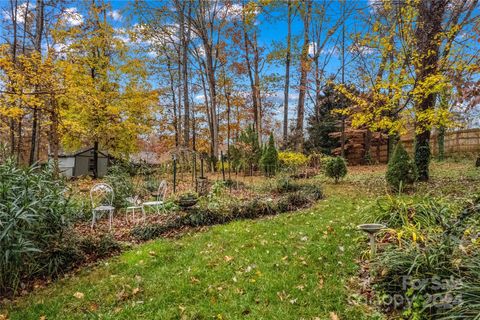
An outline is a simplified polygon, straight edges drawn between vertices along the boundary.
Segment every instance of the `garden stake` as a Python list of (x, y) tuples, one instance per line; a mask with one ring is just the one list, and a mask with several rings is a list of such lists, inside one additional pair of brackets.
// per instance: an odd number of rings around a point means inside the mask
[(223, 151), (221, 151), (221, 162), (222, 174), (223, 180), (225, 183), (225, 175), (224, 162), (224, 158)]
[(176, 163), (176, 156), (177, 155), (173, 154), (173, 184), (173, 193), (176, 193), (176, 172), (177, 168)]

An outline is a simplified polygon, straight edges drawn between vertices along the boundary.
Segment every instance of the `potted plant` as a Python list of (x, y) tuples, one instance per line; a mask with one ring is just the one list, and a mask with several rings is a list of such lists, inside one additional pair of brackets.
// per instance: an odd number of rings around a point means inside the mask
[(198, 201), (198, 195), (195, 193), (191, 192), (187, 192), (179, 196), (178, 201), (178, 205), (182, 208), (184, 209), (189, 208), (195, 205)]

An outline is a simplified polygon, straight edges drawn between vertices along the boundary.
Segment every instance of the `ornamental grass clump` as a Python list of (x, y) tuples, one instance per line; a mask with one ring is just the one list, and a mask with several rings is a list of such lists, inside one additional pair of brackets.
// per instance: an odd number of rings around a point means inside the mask
[(54, 169), (51, 167), (41, 168), (35, 165), (30, 167), (18, 167), (13, 159), (9, 159), (0, 165), (0, 292), (15, 293), (22, 282), (29, 280), (33, 277), (44, 276), (50, 277), (60, 273), (69, 268), (74, 261), (66, 258), (73, 256), (73, 251), (65, 247), (68, 243), (66, 232), (69, 220), (72, 215), (72, 207), (69, 201), (65, 196), (65, 186), (62, 180), (56, 178)]
[(480, 278), (480, 257), (478, 248), (480, 229), (480, 199), (470, 200), (459, 207), (446, 199), (428, 197), (420, 199), (397, 197), (397, 199), (389, 198), (377, 208), (377, 221), (384, 223), (389, 227), (379, 239), (381, 243), (379, 252), (371, 264), (372, 281), (378, 296), (405, 297), (397, 303), (383, 306), (388, 311), (401, 310), (404, 317), (410, 319), (478, 319), (480, 308), (478, 303)]
[(398, 142), (396, 146), (392, 157), (388, 164), (386, 175), (386, 180), (392, 189), (396, 191), (400, 191), (404, 186), (413, 184), (417, 179), (417, 172), (415, 164), (410, 158), (408, 154), (404, 148), (401, 142)]

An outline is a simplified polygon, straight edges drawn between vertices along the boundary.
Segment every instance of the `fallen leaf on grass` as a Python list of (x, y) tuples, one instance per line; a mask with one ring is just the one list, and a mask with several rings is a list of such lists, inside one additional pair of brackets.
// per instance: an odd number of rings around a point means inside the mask
[(340, 320), (340, 319), (336, 313), (334, 312), (330, 312), (330, 319), (333, 320)]
[(235, 258), (231, 256), (225, 256), (224, 259), (226, 262), (229, 262), (233, 260)]
[(141, 289), (137, 287), (132, 290), (132, 294), (134, 295), (138, 294), (141, 290)]
[(319, 289), (323, 289), (324, 285), (324, 279), (322, 278), (320, 278), (318, 282), (318, 287)]

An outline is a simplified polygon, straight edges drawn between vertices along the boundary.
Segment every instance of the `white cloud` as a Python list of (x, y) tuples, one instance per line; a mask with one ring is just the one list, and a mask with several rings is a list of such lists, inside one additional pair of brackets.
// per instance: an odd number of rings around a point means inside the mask
[(196, 51), (198, 55), (198, 56), (203, 57), (205, 57), (206, 54), (205, 49), (203, 45), (200, 45), (196, 47)]
[(72, 51), (71, 44), (73, 43), (70, 41), (68, 41), (64, 43), (57, 43), (53, 45), (53, 49), (60, 58), (66, 58), (68, 52)]
[(132, 27), (137, 37), (136, 43), (141, 44), (148, 45), (169, 46), (175, 43), (179, 43), (179, 38), (178, 36), (179, 28), (178, 24), (174, 24), (163, 26), (161, 30), (157, 31), (154, 31), (143, 25), (136, 24)]
[[(26, 21), (26, 17), (30, 16), (31, 19), (33, 19), (33, 13), (32, 11), (35, 7), (35, 5), (31, 3), (28, 6), (28, 11), (27, 8), (27, 2), (17, 5), (17, 23), (22, 24)], [(4, 10), (3, 13), (3, 18), (7, 20), (12, 20), (12, 15), (10, 11), (11, 10)]]
[(119, 40), (120, 40), (125, 43), (129, 43), (130, 42), (130, 38), (127, 31), (123, 28), (116, 28), (115, 31), (114, 37)]
[(108, 15), (110, 17), (115, 21), (120, 21), (124, 18), (123, 17), (119, 10), (113, 10), (109, 12)]
[(202, 103), (205, 102), (205, 96), (202, 94), (198, 94), (194, 97), (194, 101), (198, 103)]
[(377, 11), (383, 7), (383, 0), (368, 0), (368, 4), (372, 12), (376, 12)]
[(62, 17), (67, 25), (72, 26), (77, 26), (82, 24), (84, 20), (83, 15), (79, 13), (77, 8), (76, 7), (72, 7), (70, 8), (66, 8), (62, 14)]
[(361, 55), (369, 55), (374, 53), (376, 49), (366, 46), (352, 45), (354, 46), (349, 47), (348, 51), (352, 53), (357, 53)]
[[(243, 11), (243, 7), (241, 4), (237, 3), (228, 3), (224, 5), (218, 10), (218, 14), (222, 17), (227, 18), (225, 19), (237, 20), (242, 18)], [(255, 16), (257, 16), (260, 12), (260, 8), (258, 5), (249, 12)], [(253, 22), (256, 24), (257, 22), (258, 21)]]
[(149, 50), (148, 52), (147, 50), (147, 56), (149, 56), (151, 58), (156, 58), (160, 55), (157, 54), (159, 53), (153, 50)]

